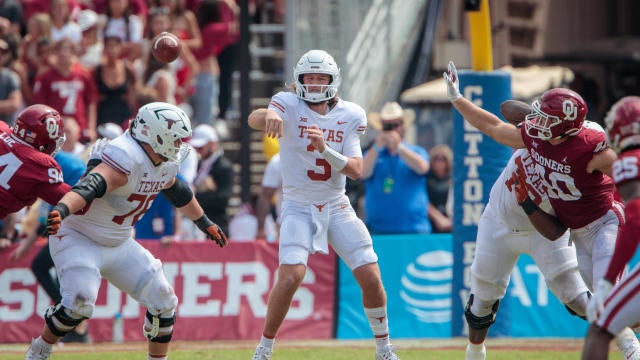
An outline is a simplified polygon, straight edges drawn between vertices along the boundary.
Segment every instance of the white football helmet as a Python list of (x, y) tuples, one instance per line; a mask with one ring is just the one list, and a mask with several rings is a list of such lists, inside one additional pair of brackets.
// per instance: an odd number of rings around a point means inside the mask
[[(299, 98), (312, 103), (317, 103), (330, 100), (336, 96), (340, 82), (340, 71), (333, 57), (323, 50), (311, 50), (303, 55), (294, 67), (294, 81), (296, 89), (296, 93)], [(323, 87), (322, 92), (309, 92), (307, 87), (314, 84), (306, 85), (302, 83), (302, 75), (311, 73), (327, 74), (331, 76), (329, 84)]]
[(156, 153), (164, 157), (169, 161), (174, 161), (178, 158), (178, 154), (186, 144), (175, 146), (175, 141), (190, 137), (192, 133), (191, 123), (185, 112), (177, 106), (168, 103), (160, 102), (153, 102), (145, 105), (140, 108), (136, 117), (132, 122), (130, 127), (132, 136), (139, 141), (149, 144)]

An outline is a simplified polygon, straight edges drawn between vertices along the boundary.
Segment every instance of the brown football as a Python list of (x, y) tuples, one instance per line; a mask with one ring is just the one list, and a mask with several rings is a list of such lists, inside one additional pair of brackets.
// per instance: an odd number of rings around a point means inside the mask
[(517, 100), (507, 100), (502, 102), (500, 106), (500, 111), (504, 119), (513, 125), (517, 125), (524, 121), (526, 116), (531, 113), (531, 106), (524, 102)]
[(161, 62), (165, 63), (169, 63), (177, 59), (180, 54), (182, 45), (178, 37), (168, 32), (162, 32), (155, 37), (152, 41), (151, 46), (151, 52), (156, 59)]

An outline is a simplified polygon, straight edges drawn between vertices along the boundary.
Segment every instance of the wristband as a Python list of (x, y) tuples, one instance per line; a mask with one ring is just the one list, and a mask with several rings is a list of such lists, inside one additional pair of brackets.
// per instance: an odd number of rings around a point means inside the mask
[(199, 219), (193, 220), (193, 223), (202, 231), (206, 234), (207, 233), (206, 229), (210, 226), (215, 224), (205, 215), (207, 214), (203, 214)]
[(59, 212), (61, 219), (61, 220), (65, 218), (69, 215), (69, 209), (67, 205), (63, 203), (57, 203), (52, 210), (56, 210)]
[(330, 147), (325, 145), (325, 150), (320, 153), (327, 161), (330, 165), (340, 171), (345, 168), (348, 162), (348, 158), (342, 154), (341, 154)]
[(523, 202), (519, 204), (523, 209), (526, 214), (529, 215), (535, 212), (539, 209), (537, 205), (536, 205), (531, 198), (527, 197), (527, 199)]

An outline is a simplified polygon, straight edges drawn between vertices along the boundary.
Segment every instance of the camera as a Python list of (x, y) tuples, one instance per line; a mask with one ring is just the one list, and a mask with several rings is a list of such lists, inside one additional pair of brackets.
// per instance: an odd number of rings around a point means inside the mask
[(389, 122), (382, 124), (383, 131), (388, 131), (395, 130), (398, 126), (398, 124)]

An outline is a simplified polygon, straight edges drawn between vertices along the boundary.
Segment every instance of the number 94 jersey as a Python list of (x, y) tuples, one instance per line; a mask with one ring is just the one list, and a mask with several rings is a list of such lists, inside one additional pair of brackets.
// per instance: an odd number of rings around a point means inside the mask
[(269, 108), (279, 114), (283, 121), (283, 134), (280, 140), (280, 156), (283, 185), (283, 199), (310, 204), (335, 200), (345, 193), (346, 176), (336, 169), (332, 168), (319, 152), (312, 147), (305, 131), (310, 125), (315, 125), (323, 131), (326, 145), (347, 157), (362, 157), (362, 152), (360, 146), (360, 135), (364, 134), (367, 126), (366, 113), (359, 105), (339, 99), (333, 108), (325, 115), (321, 115), (310, 109), (306, 102), (289, 92), (280, 92), (272, 97)]
[(7, 124), (1, 121), (0, 123), (0, 219), (29, 205), (33, 204), (38, 197), (51, 204), (56, 204), (65, 193), (69, 191), (70, 186), (63, 182), (63, 176), (61, 168), (51, 156), (41, 152), (10, 135), (10, 130)]
[(104, 147), (101, 157), (103, 163), (127, 175), (128, 180), (126, 184), (106, 194), (102, 197), (94, 199), (84, 210), (68, 217), (63, 221), (62, 228), (70, 228), (84, 235), (93, 241), (106, 246), (116, 246), (129, 239), (134, 225), (146, 212), (159, 192), (176, 176), (180, 162), (187, 155), (182, 153), (175, 162), (164, 162), (159, 165), (155, 166), (139, 144), (131, 136), (127, 130), (123, 135), (116, 138)]

